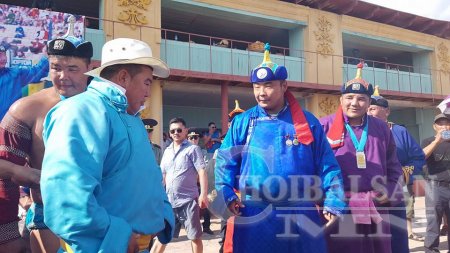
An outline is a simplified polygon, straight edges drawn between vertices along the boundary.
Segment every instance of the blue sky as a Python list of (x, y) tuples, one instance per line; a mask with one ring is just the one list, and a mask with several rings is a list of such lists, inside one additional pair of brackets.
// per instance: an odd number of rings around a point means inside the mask
[(397, 10), (422, 16), (434, 19), (450, 21), (450, 0), (388, 0), (361, 0), (363, 1)]

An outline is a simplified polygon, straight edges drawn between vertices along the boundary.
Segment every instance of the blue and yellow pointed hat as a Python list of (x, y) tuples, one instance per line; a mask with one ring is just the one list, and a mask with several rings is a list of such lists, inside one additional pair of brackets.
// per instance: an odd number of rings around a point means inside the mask
[(380, 106), (386, 108), (390, 107), (388, 102), (384, 97), (380, 95), (379, 90), (379, 86), (377, 85), (375, 85), (374, 91), (372, 96), (371, 97), (371, 105), (375, 105)]
[(271, 61), (270, 56), (270, 47), (269, 43), (266, 43), (264, 49), (265, 49), (263, 62), (252, 70), (250, 78), (252, 83), (265, 82), (277, 80), (286, 80), (288, 76), (286, 68)]
[(365, 94), (369, 96), (369, 97), (373, 94), (374, 90), (372, 85), (362, 78), (362, 76), (363, 62), (360, 62), (357, 66), (357, 72), (355, 78), (344, 83), (341, 89), (341, 93), (343, 94), (350, 93), (354, 93)]

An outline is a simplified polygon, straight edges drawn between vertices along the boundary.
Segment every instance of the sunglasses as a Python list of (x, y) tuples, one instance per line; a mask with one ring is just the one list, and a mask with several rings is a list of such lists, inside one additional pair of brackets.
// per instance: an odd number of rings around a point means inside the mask
[(149, 133), (153, 132), (153, 129), (147, 129), (147, 133)]
[(198, 138), (198, 136), (191, 136), (190, 135), (189, 140), (197, 140)]
[(217, 126), (212, 126), (209, 128), (211, 128), (215, 129), (216, 127)]
[(182, 129), (180, 128), (176, 128), (178, 129), (174, 129), (170, 130), (171, 135), (172, 134), (175, 134), (175, 132), (180, 133), (182, 132)]

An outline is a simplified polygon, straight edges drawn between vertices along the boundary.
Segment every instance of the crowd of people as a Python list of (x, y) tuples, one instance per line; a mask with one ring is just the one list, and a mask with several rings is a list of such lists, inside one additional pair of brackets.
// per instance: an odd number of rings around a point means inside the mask
[[(151, 142), (153, 130), (159, 123), (153, 119), (140, 119), (140, 113), (155, 77), (165, 78), (170, 75), (169, 67), (161, 60), (153, 56), (151, 47), (143, 41), (126, 38), (114, 39), (105, 43), (102, 50), (101, 67), (90, 69), (90, 60), (93, 54), (92, 44), (76, 36), (69, 35), (50, 40), (43, 62), (32, 68), (19, 71), (0, 65), (0, 87), (17, 84), (12, 79), (28, 79), (48, 70), (53, 86), (30, 96), (2, 105), (0, 134), (0, 252), (155, 252), (162, 252), (183, 226), (192, 246), (192, 252), (203, 252), (202, 233), (212, 233), (209, 220), (213, 214), (222, 220), (220, 252), (359, 252), (372, 253), (409, 252), (408, 239), (423, 240), (426, 252), (439, 252), (439, 231), (443, 216), (450, 216), (450, 115), (442, 113), (435, 116), (433, 125), (436, 136), (425, 139), (420, 146), (403, 126), (388, 121), (389, 103), (376, 88), (362, 78), (363, 64), (358, 64), (357, 76), (342, 85), (339, 108), (335, 113), (320, 119), (303, 109), (288, 87), (286, 67), (270, 61), (270, 45), (266, 43), (263, 62), (252, 70), (249, 78), (257, 105), (244, 111), (237, 106), (229, 115), (229, 130), (221, 134), (214, 122), (209, 123), (207, 132), (193, 131), (182, 117), (175, 117), (168, 122), (170, 140), (161, 147)], [(427, 232), (424, 240), (412, 232), (414, 193), (411, 186), (415, 175), (420, 173), (426, 163), (426, 182)], [(26, 210), (25, 228), (19, 227), (19, 205)], [(204, 145), (198, 146), (202, 136)], [(6, 52), (0, 48), (0, 57)]]
[[(0, 24), (1, 38), (0, 45), (6, 48), (11, 54), (11, 58), (22, 59), (33, 59), (33, 56), (41, 53), (47, 42), (53, 38), (60, 37), (66, 33), (69, 14), (61, 12), (56, 12), (52, 3), (40, 3), (45, 1), (34, 1), (32, 8), (9, 5), (4, 4), (0, 4)], [(83, 17), (77, 14), (75, 24), (74, 35), (81, 38), (83, 35)]]

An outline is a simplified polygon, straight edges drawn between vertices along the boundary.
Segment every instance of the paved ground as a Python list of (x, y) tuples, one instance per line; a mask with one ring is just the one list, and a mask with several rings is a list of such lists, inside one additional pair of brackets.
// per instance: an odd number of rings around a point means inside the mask
[[(415, 213), (416, 211), (416, 217), (413, 224), (413, 231), (418, 234), (425, 235), (426, 225), (424, 197), (417, 197), (416, 200)], [(219, 237), (220, 225), (219, 220), (214, 219), (212, 222), (211, 229), (217, 234), (213, 236), (206, 234), (203, 235), (204, 253), (217, 253), (219, 248), (219, 243), (218, 245)], [(170, 253), (187, 253), (191, 252), (191, 248), (190, 243), (187, 239), (183, 230), (182, 230), (180, 238), (176, 239), (171, 243), (167, 247), (165, 252)], [(410, 252), (424, 252), (423, 242), (419, 242), (411, 240), (409, 240), (410, 245)], [(440, 248), (442, 252), (448, 250), (447, 245), (447, 236), (441, 236), (440, 241), (441, 241)]]

